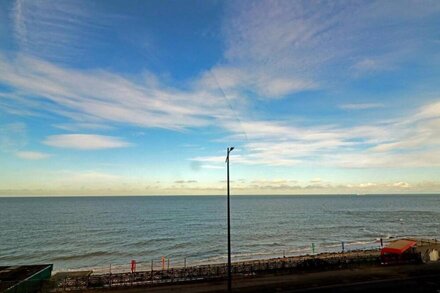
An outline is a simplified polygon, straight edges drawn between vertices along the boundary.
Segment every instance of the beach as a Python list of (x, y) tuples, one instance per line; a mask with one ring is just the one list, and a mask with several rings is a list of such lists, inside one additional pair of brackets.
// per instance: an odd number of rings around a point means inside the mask
[[(164, 268), (160, 270), (139, 271), (135, 270), (131, 272), (117, 273), (102, 273), (91, 271), (60, 272), (55, 274), (52, 278), (52, 285), (50, 285), (60, 291), (73, 290), (82, 290), (96, 288), (127, 288), (143, 286), (154, 286), (173, 283), (187, 283), (205, 281), (215, 281), (227, 278), (227, 264), (221, 263), (219, 264), (209, 264), (177, 268)], [(367, 265), (376, 265), (380, 264), (380, 254), (379, 250), (359, 250), (342, 253), (325, 253), (314, 255), (307, 255), (288, 257), (266, 259), (242, 262), (234, 262), (232, 265), (232, 274), (236, 277), (247, 277), (277, 273), (301, 273), (315, 271), (324, 271), (347, 268), (354, 268)]]
[[(233, 292), (329, 292), (371, 292), (371, 290), (397, 289), (401, 292), (437, 292), (427, 290), (440, 288), (440, 262), (427, 264), (413, 263), (386, 265), (381, 264), (378, 250), (368, 251), (357, 251), (346, 253), (332, 253), (263, 260), (233, 264)], [(52, 292), (60, 292), (78, 290), (85, 292), (142, 292), (146, 291), (153, 292), (226, 292), (226, 276), (225, 263), (216, 265), (192, 267), (175, 270), (129, 273), (109, 275), (86, 275), (82, 272), (68, 273), (59, 273), (52, 278), (51, 287)]]

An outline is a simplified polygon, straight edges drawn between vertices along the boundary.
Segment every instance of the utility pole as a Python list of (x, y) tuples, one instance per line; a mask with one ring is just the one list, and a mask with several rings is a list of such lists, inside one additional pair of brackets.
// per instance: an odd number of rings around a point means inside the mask
[(232, 292), (232, 276), (231, 257), (231, 245), (230, 224), (230, 189), (229, 168), (229, 156), (230, 152), (235, 148), (233, 147), (228, 147), (227, 150), (227, 155), (226, 159), (227, 167), (227, 220), (228, 248), (228, 292)]

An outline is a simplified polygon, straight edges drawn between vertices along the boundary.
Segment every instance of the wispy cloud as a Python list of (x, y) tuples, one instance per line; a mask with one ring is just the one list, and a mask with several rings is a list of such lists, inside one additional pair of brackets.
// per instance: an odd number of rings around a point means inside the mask
[(386, 55), (379, 58), (366, 57), (359, 61), (353, 64), (351, 68), (354, 73), (354, 77), (360, 77), (369, 74), (382, 71), (386, 71), (396, 69), (395, 66), (391, 65), (395, 60), (399, 54), (392, 54)]
[(259, 71), (252, 68), (246, 68), (246, 66), (226, 67), (220, 65), (211, 69), (203, 74), (197, 82), (198, 86), (211, 90), (216, 90), (220, 88), (232, 96), (245, 93), (246, 91), (250, 91), (263, 98), (281, 98), (289, 94), (315, 89), (319, 86), (314, 82), (307, 79), (293, 76), (280, 74), (270, 74), (263, 70)]
[[(440, 5), (434, 1), (425, 7), (411, 1), (400, 3), (390, 2), (385, 4), (381, 1), (357, 2), (271, 1), (243, 1), (229, 5), (223, 29), (226, 41), (226, 50), (223, 61), (210, 70), (217, 78), (221, 87), (246, 93), (250, 92), (263, 98), (280, 98), (311, 89), (321, 89), (341, 80), (341, 75), (350, 80), (352, 68), (358, 73), (372, 72), (393, 68), (393, 64), (413, 53), (420, 47), (427, 32), (423, 26), (415, 26), (410, 24), (440, 11)], [(392, 14), (393, 26), (387, 25), (390, 20)]]
[(22, 159), (29, 160), (40, 160), (48, 158), (52, 155), (50, 154), (41, 152), (31, 151), (20, 151), (15, 153), (16, 156)]
[(199, 182), (196, 180), (177, 180), (175, 181), (174, 182), (174, 183), (179, 184), (193, 184)]
[[(0, 84), (6, 86), (0, 94), (0, 108), (14, 115), (55, 115), (68, 118), (53, 125), (57, 128), (74, 133), (49, 136), (42, 143), (54, 147), (87, 150), (129, 147), (130, 143), (121, 137), (80, 133), (91, 131), (115, 130), (120, 126), (133, 126), (145, 128), (158, 128), (181, 132), (204, 128), (237, 143), (232, 158), (236, 164), (274, 166), (317, 166), (347, 168), (424, 167), (440, 166), (440, 102), (427, 104), (404, 117), (390, 117), (360, 124), (356, 120), (347, 124), (306, 117), (300, 122), (279, 117), (269, 111), (263, 115), (251, 112), (256, 100), (285, 98), (304, 91), (323, 90), (335, 83), (344, 83), (359, 74), (372, 73), (391, 68), (405, 55), (420, 54), (415, 48), (422, 46), (427, 33), (425, 25), (413, 25), (440, 11), (439, 1), (429, 2), (425, 5), (405, 0), (401, 3), (380, 1), (356, 2), (268, 1), (243, 2), (227, 5), (223, 31), (225, 52), (214, 66), (205, 68), (195, 76), (189, 76), (177, 86), (150, 72), (138, 72), (132, 75), (105, 69), (91, 68), (102, 64), (88, 63), (88, 67), (72, 66), (67, 62), (85, 54), (89, 47), (100, 43), (100, 32), (108, 32), (114, 28), (107, 17), (93, 17), (88, 3), (60, 2), (56, 5), (42, 1), (29, 2), (17, 0), (11, 14), (14, 21), (15, 36), (22, 54), (0, 56)], [(347, 183), (341, 186), (322, 180), (310, 180), (304, 183), (282, 179), (251, 182), (252, 186), (237, 186), (244, 192), (251, 190), (277, 190), (281, 192), (314, 192), (320, 190), (399, 190), (415, 188), (415, 184), (403, 179), (385, 183), (366, 180), (362, 183)], [(43, 153), (24, 151), (26, 136), (21, 125), (12, 124), (0, 130), (0, 146), (25, 159), (42, 159)], [(191, 169), (224, 169), (224, 153), (210, 153), (207, 146), (202, 156), (192, 158)], [(77, 174), (78, 182), (119, 180), (116, 175), (92, 172)], [(364, 110), (381, 108), (392, 103), (363, 102), (338, 105), (342, 110)], [(224, 186), (207, 186), (186, 180), (169, 181), (169, 184), (190, 184), (192, 189), (218, 191)], [(91, 43), (83, 42), (83, 33), (87, 38)]]
[(433, 119), (440, 118), (440, 102), (436, 101), (438, 102), (431, 103), (423, 106), (418, 113), (408, 120), (408, 123), (411, 123), (417, 121), (429, 119)]
[[(437, 145), (439, 103), (427, 105), (416, 111), (410, 118), (397, 118), (398, 121), (377, 121), (368, 125), (354, 126), (320, 125), (310, 126), (275, 120), (250, 120), (246, 118), (245, 110), (238, 108), (238, 113), (242, 119), (239, 127), (229, 118), (234, 117), (221, 93), (202, 87), (195, 87), (185, 91), (178, 90), (153, 82), (132, 80), (117, 74), (101, 71), (89, 71), (69, 69), (31, 58), (20, 56), (16, 59), (8, 60), (0, 58), (0, 80), (17, 90), (10, 93), (9, 106), (31, 111), (41, 109), (41, 104), (35, 104), (35, 99), (14, 99), (14, 96), (25, 97), (29, 94), (39, 97), (41, 103), (46, 103), (44, 109), (68, 117), (80, 125), (126, 124), (144, 127), (157, 127), (181, 131), (188, 128), (215, 125), (220, 127), (232, 134), (231, 139), (243, 141), (243, 154), (237, 155), (237, 160), (246, 164), (262, 164), (280, 166), (287, 166), (322, 163), (332, 166), (355, 167), (369, 167), (390, 165), (395, 159), (400, 165), (428, 166), (437, 165), (436, 160), (431, 160), (429, 154), (406, 154), (408, 159), (402, 160), (390, 151), (398, 148), (406, 150)], [(51, 145), (86, 149), (128, 146), (125, 141), (96, 142), (90, 146), (78, 144), (71, 136), (68, 141), (47, 139), (45, 143)], [(212, 158), (218, 162), (225, 160), (222, 155), (220, 161), (220, 156), (194, 157), (194, 161), (204, 162), (213, 167)], [(365, 109), (380, 106), (372, 103), (344, 105), (350, 109)]]
[(61, 148), (65, 148), (83, 150), (93, 150), (102, 149), (129, 147), (131, 144), (117, 137), (99, 135), (87, 134), (65, 134), (63, 135), (53, 135), (46, 138), (43, 143), (50, 146)]
[(63, 130), (75, 132), (83, 130), (111, 130), (112, 126), (104, 124), (92, 123), (83, 123), (77, 122), (79, 123), (64, 123), (54, 124), (53, 126), (55, 127)]
[[(244, 138), (242, 131), (246, 133), (246, 141), (242, 147), (242, 152), (231, 156), (235, 163), (242, 164), (257, 164), (275, 166), (318, 166), (354, 168), (389, 167), (417, 167), (440, 166), (439, 152), (440, 140), (440, 109), (435, 102), (415, 110), (410, 117), (399, 117), (392, 121), (377, 121), (367, 125), (353, 126), (324, 125), (320, 126), (296, 126), (291, 123), (259, 120), (255, 121), (243, 121), (240, 128), (233, 123), (223, 125), (236, 135), (230, 139)], [(204, 156), (194, 157), (193, 160), (204, 163), (216, 165), (223, 164), (224, 155)]]
[[(223, 96), (217, 92), (194, 88), (187, 91), (179, 90), (147, 80), (130, 79), (115, 73), (98, 70), (91, 71), (70, 69), (32, 58), (21, 56), (14, 58), (6, 58), (0, 55), (0, 82), (12, 87), (13, 91), (8, 93), (4, 102), (10, 108), (33, 110), (38, 111), (43, 108), (50, 112), (70, 118), (79, 125), (101, 125), (108, 122), (134, 125), (144, 127), (152, 127), (179, 130), (191, 127), (197, 127), (209, 125), (216, 119), (225, 119), (232, 114)], [(22, 98), (29, 95), (39, 99)]]
[(112, 31), (112, 21), (115, 17), (108, 14), (103, 14), (90, 3), (86, 2), (57, 1), (56, 5), (48, 2), (39, 0), (35, 1), (15, 0), (14, 6), (11, 10), (10, 15), (13, 25), (15, 39), (21, 51), (21, 52), (49, 60), (64, 63), (87, 57), (86, 53), (91, 51), (94, 46), (99, 46), (103, 47), (105, 43), (103, 36)]
[(392, 184), (393, 187), (404, 188), (405, 188), (405, 189), (410, 187), (410, 184), (406, 182), (404, 182), (400, 181), (402, 182), (397, 182)]
[[(63, 194), (84, 195), (119, 195), (124, 194), (128, 195), (189, 194), (193, 195), (224, 194), (225, 190), (225, 181), (203, 182), (192, 180), (177, 180), (173, 182), (158, 182), (128, 178), (114, 174), (93, 170), (75, 171), (63, 170), (56, 173), (46, 174), (53, 178), (49, 185), (45, 181), (39, 180), (35, 182), (27, 189), (22, 188), (23, 184), (19, 181), (15, 186), (8, 188), (0, 185), (0, 195), (27, 194), (25, 195), (40, 194), (48, 195), (53, 194), (59, 195)], [(321, 194), (325, 193), (332, 194), (355, 194), (394, 193), (437, 192), (440, 186), (440, 182), (430, 181), (414, 183), (401, 180), (358, 182), (348, 182), (334, 183), (324, 180), (318, 181), (314, 180), (304, 181), (287, 178), (274, 179), (236, 180), (231, 181), (234, 194)]]
[(343, 104), (338, 107), (345, 110), (364, 110), (381, 108), (385, 107), (384, 104), (380, 103), (352, 103), (348, 104)]

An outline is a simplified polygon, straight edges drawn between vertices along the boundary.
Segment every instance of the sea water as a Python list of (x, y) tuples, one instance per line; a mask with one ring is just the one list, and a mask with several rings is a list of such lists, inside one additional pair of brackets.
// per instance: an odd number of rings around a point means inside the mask
[[(226, 196), (213, 196), (131, 197), (121, 196), (117, 197), (76, 197), (0, 198), (0, 265), (32, 264), (37, 263), (53, 263), (56, 270), (91, 268), (107, 268), (128, 265), (133, 259), (149, 268), (152, 260), (154, 267), (164, 265), (163, 260), (170, 261), (172, 266), (225, 262), (227, 255)], [(385, 240), (403, 236), (440, 237), (440, 195), (370, 195), (364, 196), (342, 195), (338, 196), (232, 196), (231, 203), (232, 256), (234, 261), (334, 251), (340, 251), (344, 241), (345, 249), (378, 248), (380, 237)]]

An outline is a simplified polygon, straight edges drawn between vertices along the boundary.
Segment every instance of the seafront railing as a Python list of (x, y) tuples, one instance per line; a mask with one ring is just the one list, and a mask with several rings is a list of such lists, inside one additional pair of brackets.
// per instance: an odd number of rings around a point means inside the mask
[[(137, 286), (146, 286), (164, 283), (171, 283), (197, 281), (205, 280), (222, 279), (226, 278), (227, 274), (227, 264), (223, 263), (173, 268), (168, 268), (148, 270), (137, 270), (133, 272), (94, 274), (90, 271), (78, 272), (69, 274), (68, 272), (55, 277), (51, 280), (50, 291), (54, 292), (58, 292), (96, 288), (126, 287)], [(380, 253), (378, 249), (373, 250), (361, 250), (342, 253), (324, 253), (313, 255), (274, 258), (270, 259), (238, 262), (234, 262), (232, 266), (232, 275), (245, 277), (264, 273), (277, 272), (291, 272), (309, 270), (322, 270), (338, 268), (345, 268), (357, 265), (370, 263), (380, 263)]]

